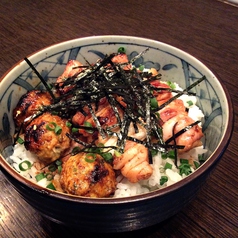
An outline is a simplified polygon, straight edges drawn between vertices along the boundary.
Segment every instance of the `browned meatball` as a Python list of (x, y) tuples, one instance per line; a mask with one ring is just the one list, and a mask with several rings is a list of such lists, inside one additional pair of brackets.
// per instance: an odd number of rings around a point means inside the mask
[(63, 163), (62, 168), (60, 181), (62, 189), (67, 193), (75, 195), (90, 197), (107, 197), (114, 193), (116, 188), (116, 182), (115, 173), (110, 164), (109, 164), (99, 155), (94, 154), (95, 156), (92, 161), (88, 161), (88, 154), (82, 153), (70, 157), (67, 161)]
[(61, 157), (70, 146), (70, 139), (65, 134), (70, 132), (68, 127), (66, 125), (66, 120), (63, 119), (56, 115), (53, 115), (47, 112), (46, 112), (33, 120), (26, 128), (25, 133), (25, 140), (24, 144), (26, 149), (36, 154), (39, 158), (41, 160), (45, 162), (50, 163), (56, 160)]
[(37, 90), (32, 90), (23, 95), (20, 99), (16, 107), (13, 111), (13, 119), (15, 123), (16, 127), (20, 127), (24, 122), (25, 119), (31, 116), (41, 109), (42, 106), (45, 105), (49, 105), (52, 103), (52, 99), (49, 93)]

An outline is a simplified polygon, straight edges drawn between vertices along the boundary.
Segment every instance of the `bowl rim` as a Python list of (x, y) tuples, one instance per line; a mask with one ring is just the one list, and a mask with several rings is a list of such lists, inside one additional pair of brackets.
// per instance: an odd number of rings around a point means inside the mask
[[(228, 114), (227, 115), (228, 120), (226, 129), (222, 138), (217, 148), (202, 165), (196, 171), (179, 181), (167, 187), (143, 194), (126, 197), (112, 198), (90, 198), (86, 197), (67, 194), (59, 192), (42, 187), (27, 179), (22, 176), (15, 170), (10, 165), (4, 158), (0, 153), (0, 169), (2, 168), (12, 177), (24, 185), (31, 189), (47, 196), (50, 196), (55, 198), (79, 203), (98, 204), (106, 204), (104, 205), (117, 204), (130, 203), (152, 199), (158, 197), (164, 196), (180, 188), (180, 187), (190, 183), (194, 179), (199, 177), (203, 175), (206, 170), (207, 170), (221, 158), (229, 144), (232, 135), (234, 123), (234, 112), (232, 100), (225, 85), (223, 83), (219, 76), (213, 73), (214, 72), (198, 59), (191, 54), (169, 44), (160, 41), (147, 38), (143, 37), (129, 36), (125, 35), (98, 35), (96, 36), (90, 36), (77, 38), (53, 44), (42, 48), (28, 55), (27, 58), (30, 58), (35, 55), (43, 51), (56, 47), (60, 45), (76, 42), (82, 40), (87, 40), (107, 38), (118, 38), (137, 39), (152, 42), (159, 43), (170, 48), (179, 52), (182, 54), (191, 58), (204, 67), (213, 74), (220, 84), (226, 97)], [(16, 63), (9, 69), (0, 77), (0, 85), (6, 76), (11, 72), (25, 60), (23, 58)]]

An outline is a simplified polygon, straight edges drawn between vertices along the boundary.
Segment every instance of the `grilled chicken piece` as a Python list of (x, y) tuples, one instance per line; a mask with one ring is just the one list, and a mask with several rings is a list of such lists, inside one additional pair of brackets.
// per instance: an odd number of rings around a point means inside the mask
[(116, 180), (115, 173), (111, 165), (106, 162), (100, 155), (96, 154), (89, 154), (83, 153), (79, 153), (67, 159), (62, 165), (62, 168), (60, 180), (61, 186), (64, 192), (71, 194), (80, 196), (93, 197), (98, 198), (107, 197), (114, 193), (116, 188)]
[(31, 151), (38, 156), (40, 160), (45, 162), (50, 163), (60, 158), (70, 146), (70, 139), (65, 134), (70, 132), (68, 127), (66, 125), (66, 120), (63, 119), (56, 115), (53, 115), (47, 112), (37, 117), (26, 127), (25, 132), (25, 140), (24, 144), (27, 150)]
[(23, 95), (20, 99), (16, 107), (13, 111), (13, 119), (15, 123), (16, 127), (20, 127), (23, 123), (24, 126), (24, 120), (29, 117), (33, 115), (41, 109), (43, 105), (48, 105), (52, 104), (52, 99), (49, 93), (37, 90), (32, 90)]

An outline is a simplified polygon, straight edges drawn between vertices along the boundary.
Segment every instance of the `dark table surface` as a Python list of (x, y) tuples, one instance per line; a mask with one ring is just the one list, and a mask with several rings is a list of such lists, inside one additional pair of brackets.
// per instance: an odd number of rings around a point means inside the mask
[[(0, 0), (0, 76), (17, 62), (31, 53), (49, 45), (75, 38), (96, 35), (130, 35), (150, 38), (167, 43), (186, 51), (199, 59), (220, 77), (229, 91), (234, 103), (235, 118), (237, 120), (238, 110), (237, 82), (238, 72), (238, 10), (236, 6), (215, 0), (150, 0), (146, 1), (138, 0), (103, 0), (99, 1), (79, 0), (36, 1), (30, 0)], [(102, 237), (221, 237), (238, 237), (238, 155), (237, 150), (238, 142), (238, 121), (236, 120), (232, 139), (228, 148), (216, 169), (211, 175), (205, 186), (191, 203), (176, 215), (160, 224), (138, 231), (120, 234), (93, 234), (72, 229), (56, 224), (45, 219), (26, 203), (12, 188), (0, 171), (0, 237)]]

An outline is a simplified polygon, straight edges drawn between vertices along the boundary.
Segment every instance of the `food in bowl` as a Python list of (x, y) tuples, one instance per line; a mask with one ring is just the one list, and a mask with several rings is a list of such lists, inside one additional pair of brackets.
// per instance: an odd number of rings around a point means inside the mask
[[(17, 131), (16, 140), (21, 143), (16, 145), (14, 153), (7, 161), (22, 175), (47, 188), (74, 195), (90, 197), (123, 197), (141, 194), (165, 187), (179, 181), (193, 172), (203, 163), (203, 155), (206, 151), (203, 147), (201, 140), (203, 136), (201, 120), (204, 116), (200, 109), (196, 106), (196, 94), (190, 90), (204, 81), (205, 77), (200, 78), (187, 88), (182, 90), (175, 82), (168, 81), (164, 82), (159, 72), (154, 68), (146, 69), (144, 65), (137, 67), (133, 63), (145, 54), (148, 49), (129, 59), (125, 47), (120, 47), (117, 52), (99, 59), (93, 64), (83, 64), (76, 60), (69, 60), (63, 73), (51, 84), (51, 89), (44, 80), (39, 76), (46, 88), (44, 91), (36, 89), (29, 91), (22, 96), (13, 111), (13, 117)], [(37, 72), (29, 60), (25, 59), (32, 68)]]
[[(206, 79), (190, 91), (196, 92), (197, 101), (196, 103), (204, 115), (202, 122), (202, 143), (207, 151), (204, 155), (205, 162), (190, 175), (171, 185), (135, 196), (95, 198), (68, 194), (49, 189), (24, 177), (5, 160), (12, 154), (12, 139), (15, 133), (15, 128), (12, 113), (22, 95), (35, 89), (45, 92), (45, 87), (34, 70), (23, 59), (2, 76), (0, 87), (1, 94), (0, 99), (0, 149), (1, 153), (0, 160), (1, 170), (8, 180), (24, 199), (29, 204), (47, 218), (55, 222), (86, 231), (103, 232), (118, 232), (135, 230), (150, 226), (161, 222), (177, 213), (194, 198), (220, 160), (228, 145), (232, 134), (233, 110), (229, 94), (219, 78), (197, 59), (183, 51), (161, 42), (142, 38), (127, 36), (93, 36), (64, 42), (48, 47), (27, 57), (48, 84), (55, 82), (64, 71), (67, 64), (70, 60), (76, 60), (86, 65), (86, 60), (93, 65), (98, 59), (117, 51), (119, 47), (124, 47), (130, 60), (148, 47), (150, 49), (133, 64), (138, 68), (143, 65), (148, 69), (155, 68), (161, 75), (161, 80), (169, 82), (175, 82), (184, 90), (205, 75)], [(27, 151), (27, 157), (33, 155)]]

